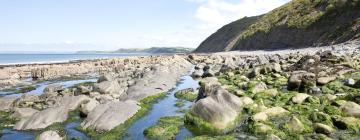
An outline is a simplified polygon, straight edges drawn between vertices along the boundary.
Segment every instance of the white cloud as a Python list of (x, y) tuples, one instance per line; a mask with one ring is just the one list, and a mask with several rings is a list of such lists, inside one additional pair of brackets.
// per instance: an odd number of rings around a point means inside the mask
[(247, 16), (251, 16), (260, 15), (270, 11), (275, 8), (276, 8), (291, 0), (241, 0), (237, 2), (226, 0), (188, 0), (188, 1), (197, 3), (199, 6), (194, 14), (196, 19), (201, 21), (203, 27), (207, 27), (211, 29), (214, 28), (218, 28), (230, 22), (241, 18)]

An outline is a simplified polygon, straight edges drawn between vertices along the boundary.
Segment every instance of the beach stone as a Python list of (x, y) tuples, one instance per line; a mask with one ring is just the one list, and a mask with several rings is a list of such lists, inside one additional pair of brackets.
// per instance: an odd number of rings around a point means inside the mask
[(266, 121), (268, 119), (268, 115), (264, 112), (259, 112), (261, 113), (257, 113), (252, 116), (252, 119), (255, 121)]
[(306, 91), (306, 89), (312, 87), (316, 86), (316, 78), (315, 80), (316, 75), (314, 73), (310, 73), (305, 71), (297, 71), (293, 72), (288, 81), (288, 90), (295, 90), (302, 91)]
[(267, 109), (263, 112), (265, 113), (270, 117), (277, 116), (288, 113), (290, 112), (285, 109), (281, 107), (273, 107), (268, 109)]
[(347, 115), (350, 116), (356, 117), (360, 117), (360, 105), (354, 102), (349, 101), (341, 105), (340, 109)]
[(332, 76), (328, 77), (321, 77), (317, 79), (317, 83), (321, 85), (324, 85), (332, 81), (336, 80), (336, 77), (335, 76)]
[(313, 127), (314, 127), (315, 132), (324, 134), (328, 135), (336, 131), (335, 130), (335, 129), (330, 126), (323, 124), (319, 123), (315, 123)]
[(345, 85), (349, 86), (353, 86), (357, 83), (356, 82), (354, 79), (350, 78), (346, 80), (345, 81)]
[(260, 83), (255, 84), (255, 86), (251, 88), (251, 92), (253, 93), (257, 93), (263, 91), (267, 89), (267, 85), (263, 82), (258, 82)]
[(123, 123), (137, 113), (137, 111), (141, 108), (137, 105), (137, 101), (128, 100), (126, 101), (117, 101), (111, 102), (104, 104), (99, 105), (92, 110), (88, 115), (86, 119), (81, 123), (81, 126), (85, 129), (93, 129), (99, 131), (108, 131)]
[(281, 65), (277, 63), (272, 63), (271, 66), (272, 71), (277, 73), (282, 71)]
[(292, 98), (292, 102), (295, 103), (299, 104), (303, 103), (306, 99), (306, 98), (310, 97), (310, 95), (303, 93), (295, 93), (297, 94), (293, 97)]
[(355, 126), (356, 128), (356, 126), (360, 126), (360, 119), (358, 119), (354, 117), (341, 117), (339, 118), (335, 118), (333, 119), (334, 125), (335, 126), (340, 129), (343, 130), (345, 130)]
[(64, 139), (55, 131), (51, 130), (43, 132), (39, 135), (39, 140), (60, 140)]
[(296, 116), (292, 116), (292, 118), (288, 121), (290, 122), (287, 122), (285, 126), (289, 131), (294, 132), (300, 133), (304, 131), (304, 129), (305, 129), (303, 124)]
[(319, 94), (317, 95), (322, 94), (322, 90), (318, 87), (311, 87), (308, 92), (310, 93), (308, 94)]
[(36, 130), (45, 128), (55, 123), (59, 122), (63, 122), (67, 119), (68, 115), (68, 109), (62, 106), (57, 107), (49, 108), (48, 108), (34, 114), (29, 117), (21, 119), (20, 121), (15, 124), (14, 129), (19, 130)]

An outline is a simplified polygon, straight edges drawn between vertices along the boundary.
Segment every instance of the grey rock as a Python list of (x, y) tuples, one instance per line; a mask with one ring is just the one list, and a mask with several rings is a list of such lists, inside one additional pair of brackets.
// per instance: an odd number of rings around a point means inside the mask
[(345, 81), (345, 85), (350, 86), (354, 86), (356, 83), (354, 79), (350, 78), (346, 80)]
[(207, 93), (205, 94), (210, 95), (205, 98), (199, 100), (195, 103), (191, 109), (191, 113), (196, 116), (199, 117), (213, 125), (215, 127), (219, 129), (224, 129), (228, 127), (235, 121), (241, 110), (243, 106), (253, 103), (252, 99), (248, 97), (242, 97), (240, 98), (234, 95), (229, 93), (225, 90), (219, 86), (216, 86), (216, 88), (209, 91), (213, 93)]
[(39, 135), (39, 140), (60, 140), (64, 139), (55, 131), (51, 130), (43, 132)]
[(315, 132), (324, 134), (328, 135), (336, 131), (335, 130), (335, 129), (330, 126), (324, 124), (318, 123), (316, 123), (315, 122), (314, 127)]
[(58, 106), (60, 107), (55, 107), (46, 109), (32, 115), (32, 116), (25, 118), (21, 119), (20, 121), (15, 124), (14, 129), (19, 130), (36, 130), (40, 129), (45, 128), (55, 123), (59, 122), (63, 122), (67, 119), (68, 115), (68, 109), (64, 108), (66, 107)]
[(94, 86), (94, 91), (101, 92), (99, 93), (106, 94), (112, 94), (119, 95), (124, 94), (123, 86), (122, 88), (121, 85), (116, 81), (104, 81), (100, 83), (96, 83)]
[(0, 98), (0, 111), (10, 111), (13, 107), (13, 103), (16, 99), (17, 98), (4, 97), (2, 98)]
[(64, 90), (64, 87), (62, 85), (56, 84), (52, 84), (50, 85), (49, 85), (46, 87), (45, 88), (43, 91), (45, 93), (58, 93)]
[(356, 103), (349, 101), (341, 105), (340, 109), (347, 115), (355, 117), (360, 117), (360, 105)]
[(81, 113), (86, 115), (90, 113), (94, 108), (100, 104), (99, 102), (94, 99), (90, 99), (88, 102), (80, 105), (80, 109)]
[(317, 79), (317, 83), (321, 85), (324, 85), (332, 81), (336, 80), (336, 77), (332, 76), (328, 77), (321, 77)]
[(128, 100), (123, 102), (121, 101), (113, 102), (105, 103), (107, 104), (102, 104), (93, 109), (88, 115), (86, 119), (81, 123), (81, 126), (86, 129), (93, 129), (99, 131), (108, 131), (114, 128), (119, 125), (123, 124), (126, 120), (132, 117), (140, 108), (137, 104), (137, 102), (135, 101)]
[(40, 111), (30, 108), (14, 108), (14, 113), (10, 116), (17, 119), (21, 119), (29, 117), (38, 112)]

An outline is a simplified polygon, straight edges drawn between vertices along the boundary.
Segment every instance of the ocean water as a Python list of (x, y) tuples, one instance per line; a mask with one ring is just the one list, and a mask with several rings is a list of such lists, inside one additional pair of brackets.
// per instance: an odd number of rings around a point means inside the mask
[(0, 65), (15, 64), (20, 64), (41, 63), (49, 63), (62, 62), (66, 62), (74, 60), (83, 60), (94, 59), (115, 58), (119, 58), (133, 56), (145, 56), (152, 55), (154, 54), (138, 53), (125, 53), (123, 54), (0, 54)]

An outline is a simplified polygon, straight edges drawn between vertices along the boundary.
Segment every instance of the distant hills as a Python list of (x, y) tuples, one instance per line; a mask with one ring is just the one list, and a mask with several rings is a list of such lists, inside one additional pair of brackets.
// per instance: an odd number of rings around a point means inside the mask
[(313, 46), (318, 46), (336, 44), (360, 38), (360, 0), (292, 0), (292, 1), (278, 8), (273, 10), (266, 14), (254, 17), (247, 17), (243, 18), (224, 26), (205, 40), (201, 44), (194, 52), (214, 52), (240, 50), (280, 49), (287, 48), (299, 48)]
[(177, 47), (152, 47), (150, 48), (141, 48), (123, 49), (119, 49), (115, 51), (80, 51), (76, 53), (81, 54), (98, 53), (150, 53), (154, 54), (163, 53), (189, 53), (193, 51), (194, 50), (193, 48)]

